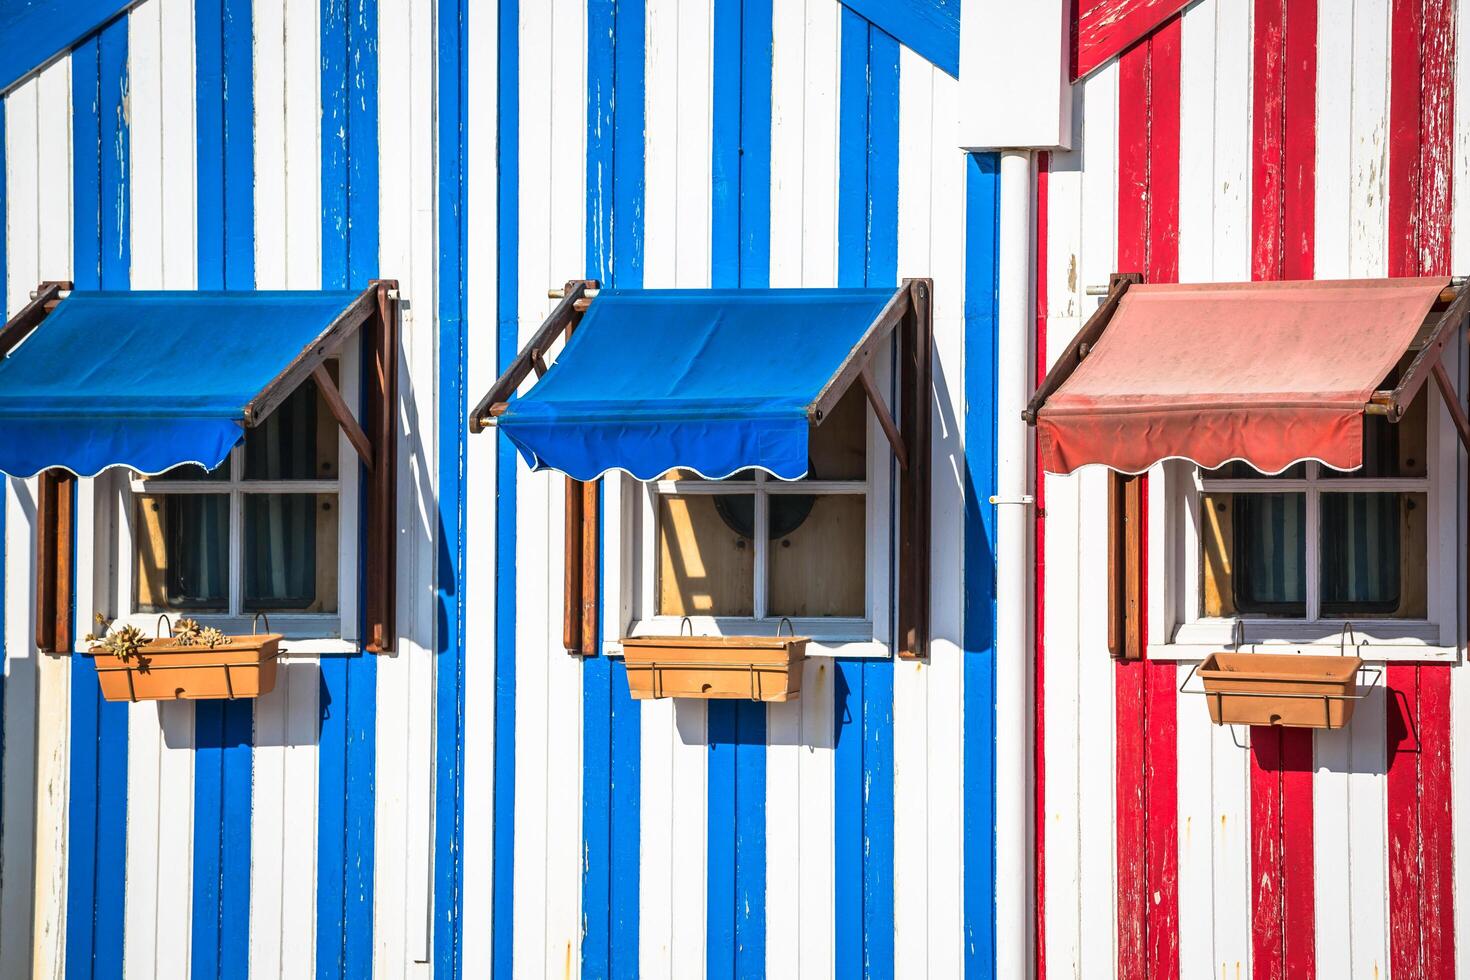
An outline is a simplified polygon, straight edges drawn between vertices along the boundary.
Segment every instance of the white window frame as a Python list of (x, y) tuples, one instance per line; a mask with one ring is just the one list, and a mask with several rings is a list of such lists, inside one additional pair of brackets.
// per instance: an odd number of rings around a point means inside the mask
[[(664, 493), (714, 493), (714, 484), (706, 481), (643, 483), (624, 473), (610, 473), (604, 480), (605, 547), (603, 563), (603, 653), (622, 656), (621, 637), (674, 636), (683, 631), (703, 636), (775, 635), (782, 618), (759, 615), (765, 612), (766, 541), (756, 540), (756, 617), (689, 616), (686, 628), (685, 617), (656, 615), (657, 553), (656, 497)], [(794, 634), (811, 637), (807, 655), (876, 659), (891, 658), (896, 640), (896, 465), (890, 445), (864, 400), (867, 469), (865, 481), (787, 482), (768, 477), (746, 484), (760, 509), (768, 494), (802, 494), (825, 488), (843, 493), (866, 493), (865, 588), (866, 617), (790, 617)], [(889, 392), (889, 406), (894, 405), (891, 352), (884, 351), (873, 361), (878, 390)]]
[[(1148, 576), (1149, 656), (1156, 659), (1199, 660), (1218, 650), (1234, 649), (1236, 624), (1241, 623), (1244, 650), (1274, 653), (1339, 653), (1343, 636), (1344, 618), (1292, 619), (1264, 617), (1208, 617), (1201, 615), (1203, 571), (1199, 527), (1206, 484), (1196, 465), (1173, 459), (1150, 469), (1148, 567), (1165, 572)], [(1384, 480), (1346, 476), (1329, 480), (1334, 490), (1392, 490), (1427, 494), (1427, 617), (1423, 619), (1364, 618), (1351, 620), (1354, 635), (1362, 643), (1358, 654), (1368, 660), (1415, 662), (1456, 660), (1462, 643), (1465, 545), (1461, 502), (1466, 494), (1465, 460), (1459, 437), (1433, 382), (1425, 384), (1427, 477)], [(1314, 508), (1308, 507), (1307, 565), (1313, 568), (1319, 547)], [(1461, 393), (1466, 369), (1463, 352), (1445, 365)], [(1281, 481), (1278, 489), (1316, 492), (1308, 481)], [(1236, 481), (1210, 480), (1209, 491), (1229, 491)], [(1315, 587), (1309, 587), (1308, 615), (1317, 609)]]
[[(334, 613), (265, 612), (272, 631), (292, 640), (292, 652), (307, 654), (350, 653), (358, 650), (360, 469), (356, 450), (338, 427), (337, 480), (246, 481), (235, 478), (243, 475), (243, 444), (234, 448), (226, 465), (236, 467), (229, 482), (145, 480), (130, 470), (114, 468), (97, 477), (95, 595), (108, 598), (107, 610), (118, 625), (131, 623), (152, 637), (162, 615), (172, 622), (183, 616), (194, 616), (230, 635), (252, 632), (254, 613), (239, 614), (183, 611), (151, 613), (135, 609), (135, 495), (157, 491), (173, 494), (229, 494), (233, 497), (254, 493), (332, 493), (337, 495), (338, 525), (338, 611)], [(243, 508), (232, 500), (230, 523), (230, 609), (240, 609), (243, 583)], [(355, 336), (344, 344), (339, 356), (339, 389), (348, 406), (358, 406), (360, 394), (360, 340)]]

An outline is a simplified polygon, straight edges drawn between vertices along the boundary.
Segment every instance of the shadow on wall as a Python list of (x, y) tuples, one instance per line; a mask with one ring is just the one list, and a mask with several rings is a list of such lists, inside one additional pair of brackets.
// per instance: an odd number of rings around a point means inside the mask
[[(1255, 766), (1264, 771), (1307, 773), (1316, 771), (1358, 775), (1385, 775), (1398, 752), (1418, 753), (1419, 749), (1417, 732), (1403, 691), (1386, 692), (1381, 683), (1371, 688), (1355, 708), (1353, 719), (1346, 727), (1333, 730), (1255, 727), (1247, 733), (1235, 726), (1229, 734), (1232, 739), (1250, 753)], [(1387, 733), (1379, 726), (1380, 719), (1386, 725)]]
[[(322, 724), (334, 708), (331, 693), (323, 682), (319, 665), (309, 661), (283, 661), (278, 664), (276, 684), (272, 691), (260, 698), (233, 703), (255, 712), (253, 725), (196, 726), (193, 722), (195, 702), (158, 702), (154, 705), (166, 747), (172, 749), (211, 749), (313, 746), (318, 744)], [(302, 699), (310, 697), (315, 691), (317, 707), (315, 712), (297, 707)]]

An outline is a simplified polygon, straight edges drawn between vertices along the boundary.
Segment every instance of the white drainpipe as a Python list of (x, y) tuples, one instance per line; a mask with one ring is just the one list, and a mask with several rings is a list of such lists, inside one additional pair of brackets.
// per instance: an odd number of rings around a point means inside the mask
[(1033, 311), (1032, 152), (1025, 150), (1002, 150), (1000, 157), (1000, 179), (996, 409), (998, 416), (997, 459), (996, 724), (996, 964), (998, 977), (1025, 978), (1032, 975), (1034, 961), (1032, 792), (1030, 683), (1033, 655), (1030, 602), (1035, 515), (1032, 495), (1031, 432), (1021, 416), (1034, 387), (1033, 340), (1035, 321)]

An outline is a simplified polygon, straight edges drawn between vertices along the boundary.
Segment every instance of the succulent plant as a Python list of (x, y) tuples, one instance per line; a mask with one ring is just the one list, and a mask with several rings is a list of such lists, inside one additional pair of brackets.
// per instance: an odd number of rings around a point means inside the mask
[(227, 644), (230, 639), (220, 630), (213, 627), (203, 627), (198, 634), (197, 644), (211, 648)]
[(135, 626), (125, 625), (108, 632), (99, 642), (101, 649), (110, 653), (118, 659), (126, 661), (134, 656), (147, 641), (143, 632)]
[(181, 618), (175, 625), (173, 631), (173, 637), (175, 645), (189, 647), (200, 645), (200, 637), (203, 629), (196, 620), (189, 618)]

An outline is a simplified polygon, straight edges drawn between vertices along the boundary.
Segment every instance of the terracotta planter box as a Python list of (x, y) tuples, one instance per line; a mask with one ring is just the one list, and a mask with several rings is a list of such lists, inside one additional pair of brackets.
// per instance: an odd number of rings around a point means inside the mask
[(1357, 674), (1363, 662), (1358, 657), (1232, 653), (1213, 653), (1199, 667), (1212, 722), (1218, 724), (1273, 725), (1292, 727), (1339, 729), (1350, 722), (1357, 696)]
[(678, 697), (784, 702), (798, 699), (807, 637), (688, 637), (626, 638), (622, 642), (631, 695), (635, 699)]
[(228, 643), (211, 648), (178, 646), (171, 638), (156, 639), (146, 643), (137, 654), (127, 660), (119, 660), (107, 651), (94, 647), (91, 653), (105, 700), (119, 702), (161, 700), (189, 700), (255, 698), (272, 690), (275, 685), (281, 637), (278, 633), (231, 637)]

